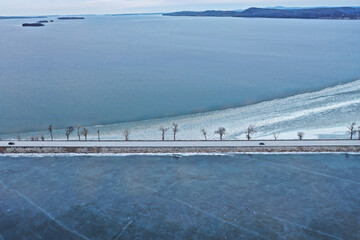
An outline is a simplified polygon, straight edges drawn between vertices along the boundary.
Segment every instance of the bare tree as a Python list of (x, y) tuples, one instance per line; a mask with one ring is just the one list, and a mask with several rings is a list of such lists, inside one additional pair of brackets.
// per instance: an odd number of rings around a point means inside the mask
[(65, 132), (67, 140), (69, 140), (69, 137), (74, 130), (75, 129), (71, 126), (70, 126), (66, 128), (66, 132)]
[(353, 135), (355, 135), (356, 131), (355, 127), (356, 123), (357, 122), (354, 122), (349, 125), (351, 126), (348, 126), (348, 128), (350, 131), (350, 140), (354, 139), (353, 138)]
[(298, 132), (297, 135), (299, 139), (299, 140), (303, 140), (303, 138), (305, 134), (306, 133), (300, 132)]
[(167, 128), (162, 126), (158, 129), (162, 132), (162, 141), (166, 140), (165, 139), (165, 134), (168, 130), (170, 128)]
[(179, 130), (178, 125), (178, 124), (174, 122), (172, 125), (173, 127), (172, 126), (173, 134), (173, 138), (175, 142), (176, 139), (176, 135)]
[(274, 140), (276, 141), (278, 138), (280, 134), (281, 133), (273, 133)]
[(256, 131), (254, 126), (253, 125), (249, 125), (247, 129), (246, 136), (247, 140), (250, 140), (251, 139), (251, 135), (256, 133), (258, 131)]
[(31, 139), (31, 141), (39, 141), (39, 140), (38, 136), (32, 136)]
[(87, 141), (87, 137), (89, 130), (87, 128), (83, 128), (82, 133), (81, 131), (82, 136), (83, 134), (85, 138), (85, 141)]
[(53, 141), (53, 126), (51, 125), (50, 124), (48, 128), (50, 135), (51, 141)]
[(100, 140), (100, 130), (97, 130), (98, 140), (99, 142)]
[(81, 135), (80, 128), (81, 130), (81, 125), (78, 125), (77, 128), (77, 133), (79, 142), (81, 139)]
[(125, 129), (123, 132), (123, 134), (125, 138), (126, 141), (129, 141), (129, 137), (131, 132), (130, 131), (129, 129)]
[(18, 141), (21, 141), (21, 136), (18, 136), (16, 137)]
[(223, 140), (223, 136), (226, 132), (226, 129), (223, 127), (218, 127), (220, 128), (213, 133), (218, 134), (219, 134), (220, 138), (220, 140)]
[(41, 141), (44, 141), (45, 139), (43, 134), (42, 131), (40, 131)]
[(205, 129), (203, 128), (201, 131), (204, 137), (205, 141), (207, 141), (207, 133)]

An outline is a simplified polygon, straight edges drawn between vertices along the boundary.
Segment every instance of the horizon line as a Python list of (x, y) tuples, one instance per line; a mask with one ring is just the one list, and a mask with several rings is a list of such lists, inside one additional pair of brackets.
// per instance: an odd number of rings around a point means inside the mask
[(199, 10), (180, 10), (176, 11), (152, 12), (138, 12), (130, 13), (132, 12), (126, 13), (96, 13), (68, 14), (54, 14), (46, 15), (48, 14), (42, 15), (43, 14), (37, 15), (38, 14), (32, 15), (0, 15), (0, 17), (30, 17), (34, 18), (39, 17), (46, 17), (67, 16), (93, 16), (114, 15), (132, 15), (161, 14), (186, 11), (193, 12), (214, 11), (236, 11), (245, 10), (251, 8), (269, 8), (267, 9), (276, 8), (280, 8), (278, 7), (287, 8), (307, 9), (326, 8), (341, 8), (345, 7), (354, 8), (360, 8), (360, 4), (359, 6), (330, 6), (298, 7), (274, 6), (270, 7), (248, 7), (244, 9), (240, 9), (224, 10), (226, 9), (218, 10), (213, 9)]

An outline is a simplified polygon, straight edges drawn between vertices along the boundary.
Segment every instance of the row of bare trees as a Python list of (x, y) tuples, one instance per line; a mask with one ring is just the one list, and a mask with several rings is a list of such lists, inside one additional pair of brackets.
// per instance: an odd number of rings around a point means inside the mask
[[(256, 133), (255, 127), (253, 125), (249, 125), (249, 126), (246, 133), (247, 140), (250, 140), (252, 135)], [(220, 127), (213, 133), (219, 135), (220, 140), (223, 140), (223, 137), (226, 133), (226, 129), (224, 127)], [(173, 140), (176, 141), (176, 135), (179, 131), (179, 128), (177, 123), (173, 123), (172, 126), (173, 136)], [(158, 129), (161, 131), (162, 137), (162, 141), (166, 140), (165, 139), (165, 136), (166, 132), (171, 128), (162, 126)], [(204, 137), (204, 140), (207, 140), (207, 132), (204, 128), (200, 130), (202, 131), (201, 132)], [(274, 136), (276, 141), (279, 134), (275, 135)]]
[[(76, 129), (77, 129), (77, 134), (79, 141), (81, 140), (81, 136), (84, 136), (86, 142), (89, 131), (87, 128), (82, 128), (82, 131), (80, 125), (78, 125)], [(70, 126), (65, 129), (65, 135), (67, 140), (69, 140), (70, 136), (74, 131), (75, 130), (73, 126)], [(54, 140), (53, 133), (53, 125), (49, 125), (47, 130), (49, 131), (50, 136), (50, 140), (52, 141)], [(39, 137), (38, 136), (34, 136), (29, 139), (32, 141), (39, 141)], [(40, 135), (41, 141), (45, 141), (45, 138), (42, 132), (43, 131), (40, 131)], [(97, 130), (98, 139), (100, 142), (100, 130)], [(17, 140), (21, 140), (21, 136), (17, 136)]]
[[(357, 132), (359, 141), (360, 139), (360, 125), (356, 130), (356, 122), (352, 122), (348, 127), (350, 134), (350, 139), (353, 139)], [(89, 131), (87, 128), (82, 128), (79, 124), (76, 129), (77, 131), (78, 140), (80, 141), (83, 135), (86, 142)], [(257, 133), (254, 125), (249, 125), (245, 133), (247, 140), (251, 140), (253, 134)], [(226, 133), (226, 129), (224, 127), (220, 127), (213, 133), (219, 135), (219, 139), (223, 141), (223, 137)], [(171, 129), (173, 134), (173, 140), (176, 141), (176, 134), (180, 131), (178, 124), (174, 122), (172, 125)], [(66, 140), (69, 140), (70, 136), (75, 130), (74, 126), (70, 126), (65, 129)], [(170, 128), (162, 126), (158, 129), (161, 131), (162, 141), (165, 141), (165, 134)], [(131, 132), (129, 129), (126, 129), (122, 132), (126, 141), (129, 141)], [(40, 130), (40, 138), (37, 136), (33, 137), (29, 140), (36, 141), (40, 141), (38, 140), (44, 141), (45, 139), (44, 135)], [(53, 125), (49, 125), (48, 129), (50, 136), (50, 138), (53, 142)], [(305, 133), (303, 132), (297, 132), (297, 136), (299, 140), (303, 140)], [(203, 128), (201, 132), (204, 138), (204, 140), (208, 140), (207, 135), (207, 131)], [(274, 140), (277, 140), (280, 134), (281, 133), (273, 133)], [(100, 130), (97, 130), (98, 141), (100, 141)], [(19, 141), (21, 140), (20, 136), (16, 136)]]
[[(79, 141), (81, 141), (81, 136), (84, 136), (85, 141), (87, 141), (87, 137), (90, 131), (86, 128), (82, 128), (79, 124), (76, 129), (72, 126), (66, 127), (65, 132), (66, 140), (69, 140), (72, 133), (76, 130), (77, 136)], [(249, 125), (246, 132), (246, 136), (247, 140), (251, 140), (251, 136), (256, 133), (255, 127), (253, 125)], [(173, 122), (171, 129), (173, 133), (173, 140), (176, 141), (176, 136), (179, 131), (179, 127), (177, 123)], [(223, 127), (219, 127), (214, 133), (219, 135), (220, 140), (223, 140), (223, 137), (226, 133), (226, 129)], [(158, 129), (161, 131), (162, 137), (162, 141), (165, 141), (165, 136), (166, 132), (171, 128), (162, 126)], [(129, 129), (126, 129), (122, 132), (126, 141), (129, 141), (131, 132)], [(48, 129), (50, 136), (51, 141), (53, 141), (54, 140), (53, 135), (53, 125), (49, 125)], [(204, 136), (204, 140), (208, 140), (207, 136), (207, 132), (205, 129), (201, 129), (202, 135)], [(39, 141), (38, 135), (34, 137), (31, 137), (30, 141)], [(43, 134), (41, 130), (40, 132), (41, 140), (44, 142), (45, 138)], [(100, 141), (100, 130), (97, 130), (97, 133), (98, 141)], [(274, 137), (276, 141), (279, 135), (279, 134), (274, 134)], [(16, 136), (19, 141), (21, 140), (20, 136)]]
[[(256, 133), (257, 131), (255, 129), (254, 125), (249, 125), (246, 131), (246, 136), (247, 140), (251, 140), (252, 135)], [(226, 133), (226, 129), (223, 127), (219, 127), (214, 133), (219, 135), (221, 141), (222, 139), (223, 141), (223, 135), (227, 134)], [(206, 132), (203, 128), (202, 131), (205, 137), (205, 140), (207, 140), (206, 137)]]
[[(81, 127), (79, 124), (77, 128), (77, 134), (79, 142), (81, 140), (81, 136), (84, 136), (85, 141), (87, 141), (87, 138), (89, 130), (86, 128), (82, 128), (82, 129), (81, 131)], [(73, 126), (68, 126), (70, 127), (67, 127), (65, 131), (66, 139), (69, 140), (70, 136), (74, 131), (75, 130)]]
[[(174, 122), (172, 125), (173, 136), (173, 140), (176, 141), (176, 135), (179, 131), (179, 129), (178, 124)], [(162, 139), (163, 142), (165, 140), (165, 136), (166, 132), (170, 129), (168, 127), (160, 126), (159, 130), (161, 131)]]
[[(77, 136), (79, 141), (81, 141), (81, 137), (84, 136), (84, 140), (87, 141), (88, 133), (89, 135), (89, 130), (86, 128), (82, 128), (81, 125), (78, 125), (76, 129), (76, 132)], [(75, 130), (74, 126), (70, 126), (66, 128), (65, 131), (66, 140), (69, 140), (71, 135)], [(41, 138), (41, 141), (45, 141), (45, 138), (41, 130), (40, 132), (40, 138), (37, 136), (33, 136), (29, 139), (28, 137), (28, 140), (34, 141), (38, 141), (40, 140)], [(50, 136), (50, 140), (53, 141), (54, 140), (53, 133), (53, 125), (49, 125), (47, 130), (49, 131)], [(130, 133), (131, 133), (129, 129), (125, 129), (123, 132), (125, 139), (127, 142), (129, 139)], [(100, 130), (97, 130), (97, 138), (99, 142), (101, 140), (100, 135)], [(20, 141), (21, 139), (21, 137), (20, 136), (16, 136), (17, 140)]]
[[(79, 142), (81, 140), (81, 136), (84, 136), (86, 142), (89, 131), (87, 128), (83, 128), (79, 125), (78, 124), (77, 130), (77, 134)], [(68, 128), (67, 126), (65, 133), (67, 140), (69, 140), (71, 133), (75, 131), (74, 127), (70, 126)], [(126, 141), (129, 141), (129, 137), (131, 132), (129, 129), (125, 129), (123, 132), (123, 134), (125, 138)], [(100, 138), (100, 130), (97, 130), (97, 133), (98, 141), (102, 140)], [(82, 130), (80, 129), (82, 128)]]

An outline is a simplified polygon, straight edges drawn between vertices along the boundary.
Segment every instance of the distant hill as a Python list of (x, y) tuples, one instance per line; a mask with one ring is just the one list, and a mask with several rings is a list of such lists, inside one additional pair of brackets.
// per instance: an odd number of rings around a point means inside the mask
[(127, 14), (105, 14), (105, 16), (145, 16), (156, 15), (160, 15), (164, 13), (129, 13)]
[(187, 11), (164, 14), (162, 15), (169, 16), (195, 16), (218, 17), (236, 17), (259, 18), (288, 18), (311, 19), (360, 19), (360, 8), (356, 7), (330, 7), (328, 8), (303, 8), (299, 9), (285, 8), (250, 8), (245, 10), (241, 12), (237, 11), (212, 11), (210, 10), (201, 12), (197, 12)]
[(172, 13), (162, 14), (165, 16), (204, 16), (221, 17), (234, 17), (241, 12), (235, 11), (223, 11), (209, 10), (207, 11), (200, 12), (190, 11), (185, 11)]
[(57, 19), (62, 20), (82, 20), (86, 18), (82, 17), (60, 17)]

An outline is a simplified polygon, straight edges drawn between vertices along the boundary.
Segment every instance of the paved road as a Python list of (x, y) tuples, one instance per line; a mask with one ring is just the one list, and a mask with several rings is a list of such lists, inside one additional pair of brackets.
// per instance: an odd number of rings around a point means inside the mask
[[(266, 140), (268, 141), (0, 141), (0, 147), (6, 147), (10, 146), (15, 147), (161, 147), (231, 147), (250, 147), (261, 146), (277, 147), (318, 146), (316, 147), (323, 146), (360, 146), (360, 140), (305, 140), (301, 141), (297, 140), (290, 140), (272, 141)], [(13, 145), (9, 145), (10, 142), (15, 144)]]

